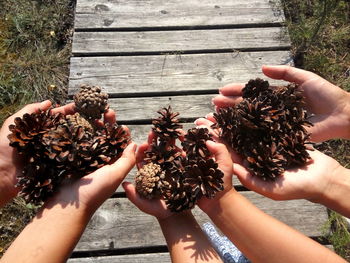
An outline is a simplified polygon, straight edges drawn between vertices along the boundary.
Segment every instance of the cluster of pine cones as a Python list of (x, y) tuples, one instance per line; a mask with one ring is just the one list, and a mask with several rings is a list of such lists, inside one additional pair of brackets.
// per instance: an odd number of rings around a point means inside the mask
[(154, 126), (152, 129), (156, 136), (151, 145), (151, 149), (145, 153), (145, 160), (146, 164), (140, 169), (135, 179), (137, 192), (142, 196), (149, 199), (158, 198), (163, 198), (171, 211), (178, 212), (193, 208), (198, 200), (202, 197), (213, 198), (217, 192), (223, 190), (223, 175), (222, 171), (218, 169), (217, 163), (212, 159), (209, 151), (206, 146), (205, 141), (212, 139), (207, 128), (196, 128), (190, 129), (184, 137), (182, 144), (182, 149), (187, 155), (183, 156), (180, 148), (175, 145), (176, 141), (181, 135), (180, 129), (182, 128), (177, 117), (179, 113), (173, 112), (170, 106), (168, 108), (164, 108), (158, 112), (161, 116), (152, 122)]
[(217, 122), (213, 127), (221, 129), (221, 137), (225, 141), (249, 163), (248, 168), (253, 175), (259, 176), (264, 180), (274, 180), (286, 170), (294, 165), (301, 165), (306, 163), (310, 158), (307, 149), (311, 149), (309, 139), (309, 135), (304, 127), (311, 126), (307, 119), (308, 117), (305, 108), (303, 96), (296, 85), (292, 84), (285, 86), (271, 87), (267, 81), (258, 78), (248, 82), (243, 89), (243, 100), (238, 104), (233, 107), (225, 108), (221, 108), (214, 116)]
[(77, 112), (73, 115), (51, 114), (49, 110), (31, 114), (26, 114), (21, 118), (15, 118), (15, 124), (9, 126), (11, 132), (8, 137), (11, 145), (17, 149), (25, 164), (22, 174), (18, 176), (18, 186), (22, 189), (20, 194), (26, 201), (37, 205), (46, 200), (56, 192), (64, 181), (76, 179), (94, 171), (114, 159), (119, 157), (130, 141), (130, 137), (121, 126), (106, 124), (102, 126), (96, 124), (96, 120), (101, 119), (103, 113), (108, 110), (107, 94), (101, 92), (101, 88), (82, 85), (79, 93), (74, 96), (75, 105)]

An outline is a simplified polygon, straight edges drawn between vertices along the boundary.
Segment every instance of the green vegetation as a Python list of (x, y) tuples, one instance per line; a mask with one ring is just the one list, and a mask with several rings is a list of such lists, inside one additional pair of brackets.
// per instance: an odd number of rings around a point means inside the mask
[(296, 66), (314, 72), (335, 84), (349, 91), (350, 91), (350, 22), (350, 5), (348, 1), (342, 0), (282, 0), (287, 20), (287, 24), (290, 36), (293, 46), (293, 50)]
[[(57, 103), (65, 101), (67, 94), (67, 87), (69, 71), (69, 64), (74, 8), (75, 0), (1, 0), (0, 19), (0, 126), (7, 117), (29, 103), (49, 99)], [(0, 210), (0, 257), (12, 241), (21, 231), (35, 213), (36, 209), (26, 204), (19, 198)]]
[[(285, 12), (289, 32), (293, 47), (293, 51), (295, 66), (314, 72), (319, 75), (350, 92), (350, 1), (340, 0), (282, 0), (283, 7)], [(350, 235), (344, 218), (340, 215), (330, 210), (329, 221), (326, 226), (329, 241), (333, 245), (336, 252), (348, 260), (350, 260)], [(350, 142), (343, 140), (333, 140), (318, 146), (322, 151), (336, 159), (345, 167), (350, 168), (350, 157), (348, 149), (350, 148)]]
[(70, 52), (70, 44), (73, 20), (74, 1), (70, 0), (37, 0), (33, 1), (21, 0), (3, 0), (1, 5), (0, 18), (0, 125), (7, 116), (11, 115), (24, 105), (33, 102), (50, 99), (56, 102), (64, 101), (66, 96), (66, 90), (68, 79), (68, 71)]

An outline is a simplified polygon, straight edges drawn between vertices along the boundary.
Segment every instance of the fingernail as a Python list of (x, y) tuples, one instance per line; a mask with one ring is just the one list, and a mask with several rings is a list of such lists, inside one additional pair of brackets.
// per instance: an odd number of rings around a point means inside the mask
[(212, 141), (212, 140), (208, 140), (207, 139), (206, 144), (213, 147), (214, 145), (215, 147), (215, 142)]
[(214, 106), (215, 105), (214, 101), (214, 97), (211, 101), (211, 105)]

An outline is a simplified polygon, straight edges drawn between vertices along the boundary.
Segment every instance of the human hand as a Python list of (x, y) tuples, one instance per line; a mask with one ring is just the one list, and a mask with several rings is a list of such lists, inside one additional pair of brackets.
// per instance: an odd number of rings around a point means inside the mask
[(219, 199), (221, 198), (227, 193), (231, 191), (235, 191), (232, 185), (233, 165), (232, 158), (231, 160), (231, 155), (227, 148), (224, 144), (211, 141), (207, 141), (206, 144), (209, 150), (213, 155), (215, 160), (218, 164), (218, 168), (222, 171), (224, 175), (223, 179), (224, 185), (224, 190), (216, 193), (215, 197), (211, 199), (205, 198), (207, 197), (202, 197), (198, 202), (198, 206), (205, 212), (209, 211), (212, 207), (216, 205)]
[[(275, 200), (307, 199), (311, 201), (321, 203), (330, 186), (333, 185), (333, 180), (336, 176), (337, 173), (344, 173), (339, 170), (344, 169), (337, 161), (326, 155), (316, 150), (310, 151), (311, 161), (304, 166), (298, 169), (294, 169), (286, 170), (283, 175), (277, 178), (276, 181), (263, 181), (261, 178), (251, 175), (244, 165), (243, 159), (231, 150), (231, 157), (234, 163), (233, 171), (243, 185), (249, 189)], [(210, 128), (214, 123), (213, 115), (208, 115), (207, 119), (203, 118), (198, 119), (195, 121), (196, 125), (207, 127), (212, 135), (214, 140), (220, 141), (217, 131)]]
[[(45, 111), (51, 107), (51, 102), (48, 100), (40, 103), (35, 103), (27, 105), (19, 111), (5, 120), (0, 130), (0, 208), (4, 205), (17, 195), (19, 189), (15, 187), (17, 180), (17, 175), (19, 175), (23, 169), (23, 164), (20, 156), (15, 149), (9, 145), (9, 141), (7, 137), (10, 134), (9, 125), (14, 123), (14, 119), (17, 117), (22, 117), (26, 113), (32, 113), (39, 112), (39, 110)], [(74, 112), (74, 108), (73, 104), (69, 104), (64, 106), (56, 108), (51, 111), (54, 113), (60, 112), (63, 114), (71, 114)]]
[(72, 183), (64, 185), (60, 188), (59, 192), (46, 202), (44, 206), (46, 209), (56, 205), (60, 205), (64, 207), (69, 205), (74, 206), (77, 210), (81, 211), (86, 215), (91, 216), (102, 203), (113, 194), (118, 187), (135, 164), (136, 160), (136, 144), (132, 142), (128, 145), (119, 159), (112, 163), (104, 165), (104, 166)]
[[(305, 97), (307, 110), (314, 115), (309, 119), (315, 126), (307, 128), (311, 134), (311, 141), (319, 142), (334, 138), (343, 138), (350, 139), (350, 93), (349, 93), (334, 85), (317, 75), (311, 72), (288, 66), (263, 66), (262, 70), (265, 75), (271, 78), (293, 82), (299, 85), (302, 90)], [(213, 103), (218, 107), (226, 107), (231, 106), (241, 101), (242, 89), (245, 84), (231, 84), (220, 89), (220, 95), (213, 99)]]
[(309, 162), (302, 167), (290, 169), (287, 170), (274, 181), (264, 181), (256, 176), (252, 176), (246, 168), (239, 164), (235, 164), (234, 168), (234, 172), (243, 185), (249, 189), (275, 200), (306, 199), (318, 203), (322, 203), (322, 199), (330, 190), (333, 178), (344, 169), (337, 161), (326, 155), (316, 150), (309, 152), (311, 159)]
[[(163, 220), (171, 216), (176, 214), (172, 212), (167, 208), (165, 201), (162, 199), (151, 199), (151, 200), (141, 197), (137, 192), (135, 187), (132, 183), (128, 182), (124, 182), (122, 185), (126, 193), (127, 198), (137, 207), (142, 211), (157, 218), (159, 220)], [(138, 169), (141, 169), (144, 164), (143, 160), (144, 160), (146, 151), (151, 149), (151, 144), (156, 135), (152, 132), (150, 132), (148, 137), (148, 141), (139, 146), (136, 155), (136, 164)]]

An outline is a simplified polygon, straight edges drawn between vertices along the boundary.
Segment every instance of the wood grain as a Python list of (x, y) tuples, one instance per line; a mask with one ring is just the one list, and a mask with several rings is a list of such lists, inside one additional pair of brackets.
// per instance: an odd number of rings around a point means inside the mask
[(70, 259), (66, 262), (71, 263), (143, 263), (147, 262), (158, 263), (171, 263), (171, 259), (169, 253), (153, 253), (151, 254), (143, 254), (127, 255), (109, 256), (101, 257), (79, 258)]
[(98, 55), (99, 53), (103, 54), (114, 53), (121, 54), (125, 53), (154, 52), (168, 53), (179, 52), (190, 52), (199, 51), (204, 52), (207, 50), (221, 50), (252, 49), (290, 47), (290, 42), (285, 28), (281, 27), (269, 27), (267, 28), (222, 29), (210, 30), (189, 30), (167, 31), (148, 31), (126, 32), (75, 32), (73, 42), (72, 51), (75, 56), (92, 53)]
[[(108, 199), (97, 211), (90, 222), (75, 250), (80, 251), (114, 249), (165, 245), (165, 241), (157, 222), (155, 218), (140, 211), (131, 203), (125, 198)], [(327, 219), (327, 213), (325, 207), (304, 200), (282, 201), (279, 202), (268, 199), (252, 192), (242, 192), (251, 202), (264, 211), (309, 236), (321, 236), (320, 229)], [(208, 217), (197, 208), (193, 211), (199, 223), (202, 224), (208, 221)]]
[(189, 27), (202, 26), (243, 25), (267, 23), (279, 23), (284, 20), (283, 13), (276, 5), (273, 1), (265, 0), (251, 0), (247, 1), (243, 0), (228, 1), (224, 0), (190, 0), (186, 1), (176, 0), (167, 1), (161, 0), (101, 0), (97, 1), (85, 0), (77, 1), (75, 24), (75, 28), (79, 30), (104, 28), (113, 29), (133, 28), (135, 27), (144, 28), (179, 27), (184, 26)]
[(157, 111), (161, 108), (170, 105), (174, 111), (179, 111), (181, 115), (178, 117), (185, 118), (196, 118), (203, 117), (214, 110), (214, 106), (211, 104), (211, 100), (216, 95), (189, 95), (187, 96), (177, 96), (155, 97), (126, 98), (115, 98), (109, 99), (110, 107), (118, 113), (118, 120), (121, 121), (143, 120), (144, 119), (148, 120), (158, 116)]
[[(230, 53), (208, 54), (141, 56), (89, 57), (71, 57), (71, 63), (69, 89), (69, 94), (73, 94), (77, 92), (79, 85), (85, 83), (101, 86), (107, 93), (122, 94), (135, 94), (151, 92), (161, 93), (164, 92), (187, 92), (196, 91), (213, 90), (232, 82), (245, 83), (251, 78), (264, 77), (261, 71), (261, 66), (265, 64), (277, 65), (280, 64), (290, 64), (291, 60), (291, 54), (287, 51), (267, 51), (265, 52), (236, 52)], [(276, 84), (278, 81), (270, 81)]]

